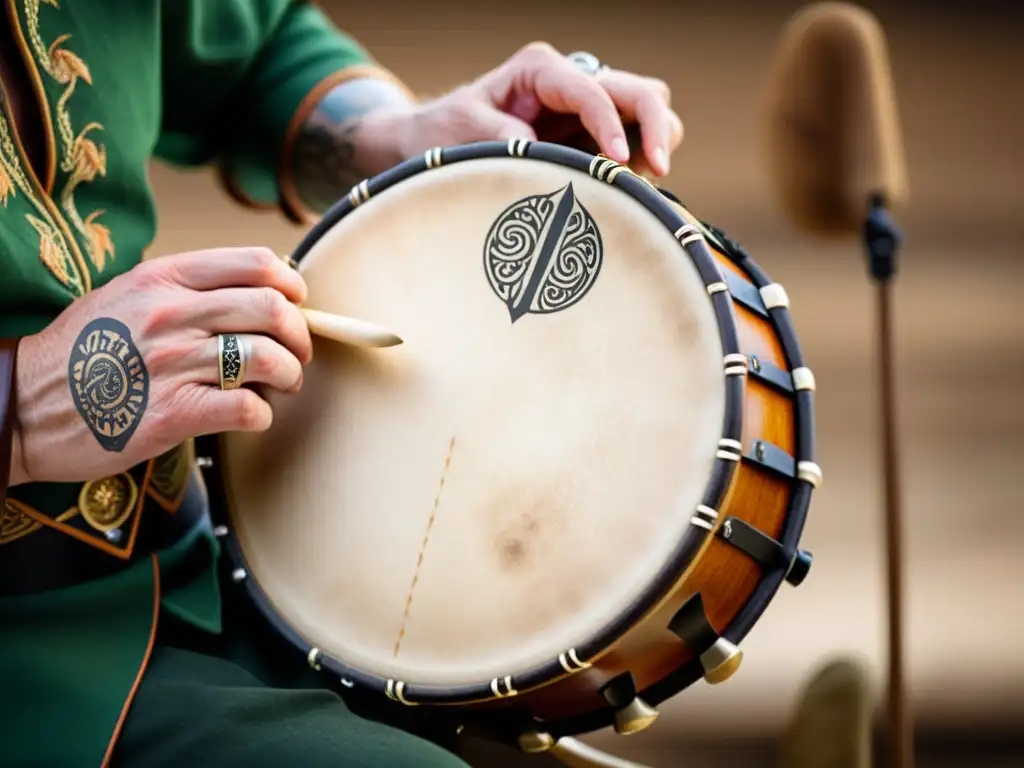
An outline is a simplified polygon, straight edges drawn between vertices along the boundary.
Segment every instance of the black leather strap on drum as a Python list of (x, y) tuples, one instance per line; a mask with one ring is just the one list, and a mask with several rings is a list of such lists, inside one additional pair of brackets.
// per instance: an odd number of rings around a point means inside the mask
[(11, 462), (13, 455), (13, 431), (16, 409), (16, 383), (15, 378), (17, 351), (20, 339), (11, 337), (10, 339), (0, 339), (0, 509), (4, 504), (10, 479)]
[(142, 510), (137, 536), (131, 558), (125, 560), (106, 553), (52, 527), (43, 526), (29, 534), (0, 546), (0, 598), (18, 595), (32, 594), (76, 585), (115, 574), (148, 557), (154, 552), (169, 547), (207, 518), (208, 502), (205, 490), (197, 476), (193, 475), (180, 506), (172, 515), (150, 499)]

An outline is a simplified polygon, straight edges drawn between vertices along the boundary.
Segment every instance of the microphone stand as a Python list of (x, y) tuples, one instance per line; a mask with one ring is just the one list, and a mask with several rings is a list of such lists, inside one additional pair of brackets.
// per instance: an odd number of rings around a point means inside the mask
[(898, 449), (891, 295), (891, 283), (896, 270), (896, 257), (902, 236), (889, 216), (883, 197), (875, 195), (870, 202), (870, 210), (862, 231), (869, 262), (869, 272), (877, 287), (877, 297), (879, 377), (881, 408), (882, 466), (884, 482), (884, 511), (887, 558), (889, 686), (888, 697), (890, 768), (913, 768), (913, 744), (912, 721), (906, 698), (905, 687), (903, 627), (904, 623), (902, 502), (899, 484), (901, 474)]

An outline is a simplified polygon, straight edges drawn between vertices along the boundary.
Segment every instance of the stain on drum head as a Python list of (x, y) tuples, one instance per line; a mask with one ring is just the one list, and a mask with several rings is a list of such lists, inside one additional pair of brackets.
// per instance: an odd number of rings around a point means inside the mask
[[(625, 192), (568, 168), (531, 160), (484, 159), (443, 166), (397, 184), (343, 218), (312, 249), (300, 266), (309, 284), (308, 306), (378, 322), (401, 335), (405, 345), (387, 350), (357, 350), (319, 341), (300, 395), (270, 395), (276, 422), (264, 435), (230, 435), (227, 466), (236, 532), (252, 574), (283, 618), (327, 654), (380, 676), (440, 685), (473, 684), (551, 661), (616, 618), (650, 584), (685, 531), (710, 477), (724, 417), (723, 350), (708, 293), (689, 257), (666, 227)], [(517, 200), (562, 191), (570, 181), (577, 204), (591, 217), (600, 233), (601, 269), (581, 298), (563, 311), (524, 314), (513, 322), (507, 305), (495, 292), (485, 268), (485, 242), (497, 218)]]

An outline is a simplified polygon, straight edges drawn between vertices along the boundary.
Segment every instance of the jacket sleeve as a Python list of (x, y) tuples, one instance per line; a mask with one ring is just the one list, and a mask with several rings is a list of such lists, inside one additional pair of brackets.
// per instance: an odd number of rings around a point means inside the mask
[(356, 77), (377, 77), (401, 84), (354, 39), (336, 28), (323, 12), (310, 3), (293, 0), (180, 0), (165, 4), (161, 19), (163, 118), (155, 155), (170, 163), (186, 166), (215, 165), (227, 191), (241, 203), (256, 207), (292, 209), (281, 193), (282, 158), (286, 157), (289, 142), (322, 95), (335, 85)]

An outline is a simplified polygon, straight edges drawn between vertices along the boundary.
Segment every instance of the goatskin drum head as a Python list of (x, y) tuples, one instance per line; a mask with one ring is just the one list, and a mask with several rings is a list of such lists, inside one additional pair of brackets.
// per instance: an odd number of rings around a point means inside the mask
[(358, 349), (319, 339), (300, 394), (268, 394), (276, 417), (268, 433), (227, 435), (223, 458), (232, 530), (255, 580), (280, 617), (313, 646), (353, 667), (386, 678), (439, 686), (469, 685), (533, 668), (586, 641), (630, 608), (669, 560), (709, 482), (724, 418), (723, 347), (705, 284), (673, 233), (631, 195), (570, 167), (524, 158), (484, 158), (414, 174), (363, 203), (327, 230), (300, 262), (309, 287), (308, 307), (377, 322), (401, 335), (405, 344), (389, 349)]

